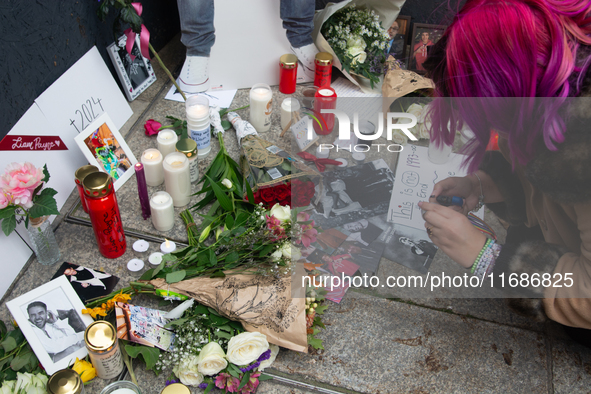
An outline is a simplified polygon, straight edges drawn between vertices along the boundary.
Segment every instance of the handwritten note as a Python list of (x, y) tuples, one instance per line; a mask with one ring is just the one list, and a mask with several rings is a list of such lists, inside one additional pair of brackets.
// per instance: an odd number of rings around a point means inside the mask
[[(427, 201), (434, 186), (438, 182), (451, 176), (466, 176), (466, 171), (460, 168), (464, 156), (452, 153), (448, 162), (444, 164), (434, 164), (428, 160), (428, 148), (408, 144), (399, 155), (395, 181), (391, 197), (388, 214), (388, 221), (419, 229), (424, 230), (424, 222), (418, 202)], [(483, 219), (483, 208), (475, 214)]]

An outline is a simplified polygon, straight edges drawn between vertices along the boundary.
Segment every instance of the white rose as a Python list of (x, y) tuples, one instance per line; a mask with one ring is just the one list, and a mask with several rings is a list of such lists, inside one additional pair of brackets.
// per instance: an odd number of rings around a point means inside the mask
[(276, 249), (271, 255), (271, 259), (273, 262), (277, 261), (281, 258), (283, 254), (281, 249)]
[(224, 178), (221, 183), (223, 185), (227, 188), (229, 189), (232, 188), (232, 183), (229, 179), (225, 178)]
[(291, 216), (291, 210), (289, 206), (282, 206), (278, 203), (277, 203), (270, 209), (270, 214), (276, 218), (282, 223), (287, 221), (290, 220)]
[(423, 111), (423, 107), (419, 104), (413, 103), (413, 104), (409, 106), (406, 112), (410, 114), (412, 114), (416, 116), (417, 120), (420, 119), (421, 115), (421, 114)]
[(261, 362), (259, 367), (259, 371), (262, 371), (273, 363), (279, 351), (279, 346), (278, 346), (274, 344), (270, 344), (269, 348), (271, 349), (271, 353), (270, 358)]
[(14, 391), (16, 381), (12, 380), (14, 381), (5, 381), (2, 385), (0, 389), (0, 394), (12, 394)]
[(48, 381), (48, 376), (40, 373), (32, 376), (32, 382), (34, 386), (39, 387), (45, 389)]
[(362, 63), (366, 60), (367, 56), (367, 54), (362, 48), (358, 47), (352, 47), (347, 50), (348, 54), (353, 57), (352, 64), (361, 63)]
[(269, 345), (265, 335), (258, 332), (245, 332), (231, 338), (228, 344), (227, 359), (232, 363), (236, 365), (247, 365), (254, 361), (269, 348)]
[(392, 139), (393, 143), (403, 145), (407, 144), (408, 138), (401, 130), (397, 129), (394, 129), (392, 135)]
[(300, 259), (301, 258), (301, 254), (300, 250), (289, 243), (285, 243), (283, 247), (280, 250), (283, 256), (291, 260), (296, 261)]
[(197, 386), (203, 382), (203, 376), (198, 370), (198, 356), (192, 355), (185, 358), (180, 362), (173, 367), (173, 373), (180, 379), (181, 383), (186, 385)]
[(46, 388), (38, 386), (34, 386), (36, 387), (29, 387), (27, 390), (27, 394), (47, 394), (47, 392)]
[(34, 386), (30, 383), (32, 383), (32, 379), (33, 375), (29, 373), (19, 373), (21, 372), (17, 373), (17, 378), (15, 386), (15, 391), (21, 390), (21, 389), (26, 391), (26, 389), (30, 386)]
[(198, 369), (201, 374), (210, 376), (218, 373), (226, 367), (228, 363), (225, 358), (225, 354), (223, 350), (220, 345), (216, 342), (211, 342), (204, 346), (200, 353), (198, 363)]
[(348, 48), (352, 48), (356, 47), (360, 49), (362, 52), (366, 47), (366, 43), (361, 37), (357, 36), (351, 38), (347, 40), (347, 46)]

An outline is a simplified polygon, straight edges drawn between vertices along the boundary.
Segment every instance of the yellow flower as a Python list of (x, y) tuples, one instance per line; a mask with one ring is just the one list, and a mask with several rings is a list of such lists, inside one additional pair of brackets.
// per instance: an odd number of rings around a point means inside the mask
[(112, 301), (126, 303), (131, 300), (131, 295), (122, 293), (115, 295), (112, 300)]
[(92, 364), (85, 360), (80, 360), (76, 357), (76, 361), (73, 366), (72, 369), (79, 374), (83, 382), (85, 383), (95, 378), (96, 376), (96, 371)]
[(89, 314), (94, 318), (92, 319), (96, 319), (97, 315), (100, 316), (107, 316), (107, 313), (105, 309), (98, 307), (94, 307), (96, 308), (90, 308), (84, 309), (82, 310), (82, 314)]

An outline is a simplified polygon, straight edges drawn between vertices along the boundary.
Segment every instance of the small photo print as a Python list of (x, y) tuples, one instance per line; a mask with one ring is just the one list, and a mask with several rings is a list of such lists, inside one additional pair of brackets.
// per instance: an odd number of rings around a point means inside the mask
[(425, 74), (426, 70), (423, 65), (431, 53), (433, 45), (439, 41), (445, 32), (446, 26), (415, 23), (413, 27), (412, 39), (410, 47), (410, 65), (409, 69), (421, 74)]
[(318, 201), (313, 207), (310, 219), (323, 229), (335, 228), (344, 224), (358, 221), (362, 219), (369, 218), (387, 213), (391, 194), (394, 183), (394, 176), (386, 163), (383, 159), (373, 161), (342, 170), (323, 173), (323, 188), (317, 188), (318, 192), (311, 201)]
[(112, 176), (114, 180), (118, 180), (125, 172), (129, 170), (132, 165), (121, 145), (108, 126), (105, 122), (92, 132), (88, 137), (83, 140), (88, 150), (100, 165), (102, 170)]
[(427, 273), (431, 263), (438, 249), (437, 246), (430, 241), (426, 231), (415, 229), (407, 226), (396, 224), (392, 224), (389, 229), (385, 231), (380, 240), (385, 244), (383, 257), (394, 262), (398, 263), (423, 274)]
[(166, 312), (148, 308), (118, 302), (115, 304), (117, 324), (117, 334), (118, 338), (126, 340), (147, 346), (154, 347), (167, 351), (171, 350), (175, 339), (175, 335), (173, 331), (163, 327), (170, 321), (164, 317)]
[(89, 300), (105, 296), (112, 292), (119, 280), (119, 278), (110, 274), (105, 273), (101, 271), (66, 262), (62, 264), (52, 279), (56, 278), (63, 275), (67, 277), (70, 283), (82, 301), (85, 303)]

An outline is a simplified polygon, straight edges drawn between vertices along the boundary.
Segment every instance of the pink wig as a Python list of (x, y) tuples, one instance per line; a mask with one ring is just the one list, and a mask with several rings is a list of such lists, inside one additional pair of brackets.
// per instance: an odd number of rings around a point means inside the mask
[[(452, 144), (456, 129), (465, 121), (477, 137), (466, 147), (470, 172), (475, 171), (482, 160), (492, 129), (507, 137), (511, 153), (521, 164), (525, 164), (533, 157), (542, 139), (549, 150), (557, 150), (555, 143), (564, 142), (565, 123), (558, 110), (567, 99), (578, 94), (591, 58), (583, 59), (577, 68), (577, 51), (580, 45), (591, 45), (591, 2), (587, 0), (468, 0), (434, 48), (433, 56), (425, 64), (436, 84), (438, 96), (457, 98), (470, 97), (499, 98), (495, 99), (481, 99), (435, 100), (432, 111), (433, 126), (431, 133), (436, 142)], [(513, 98), (551, 97), (551, 99), (517, 99)]]

